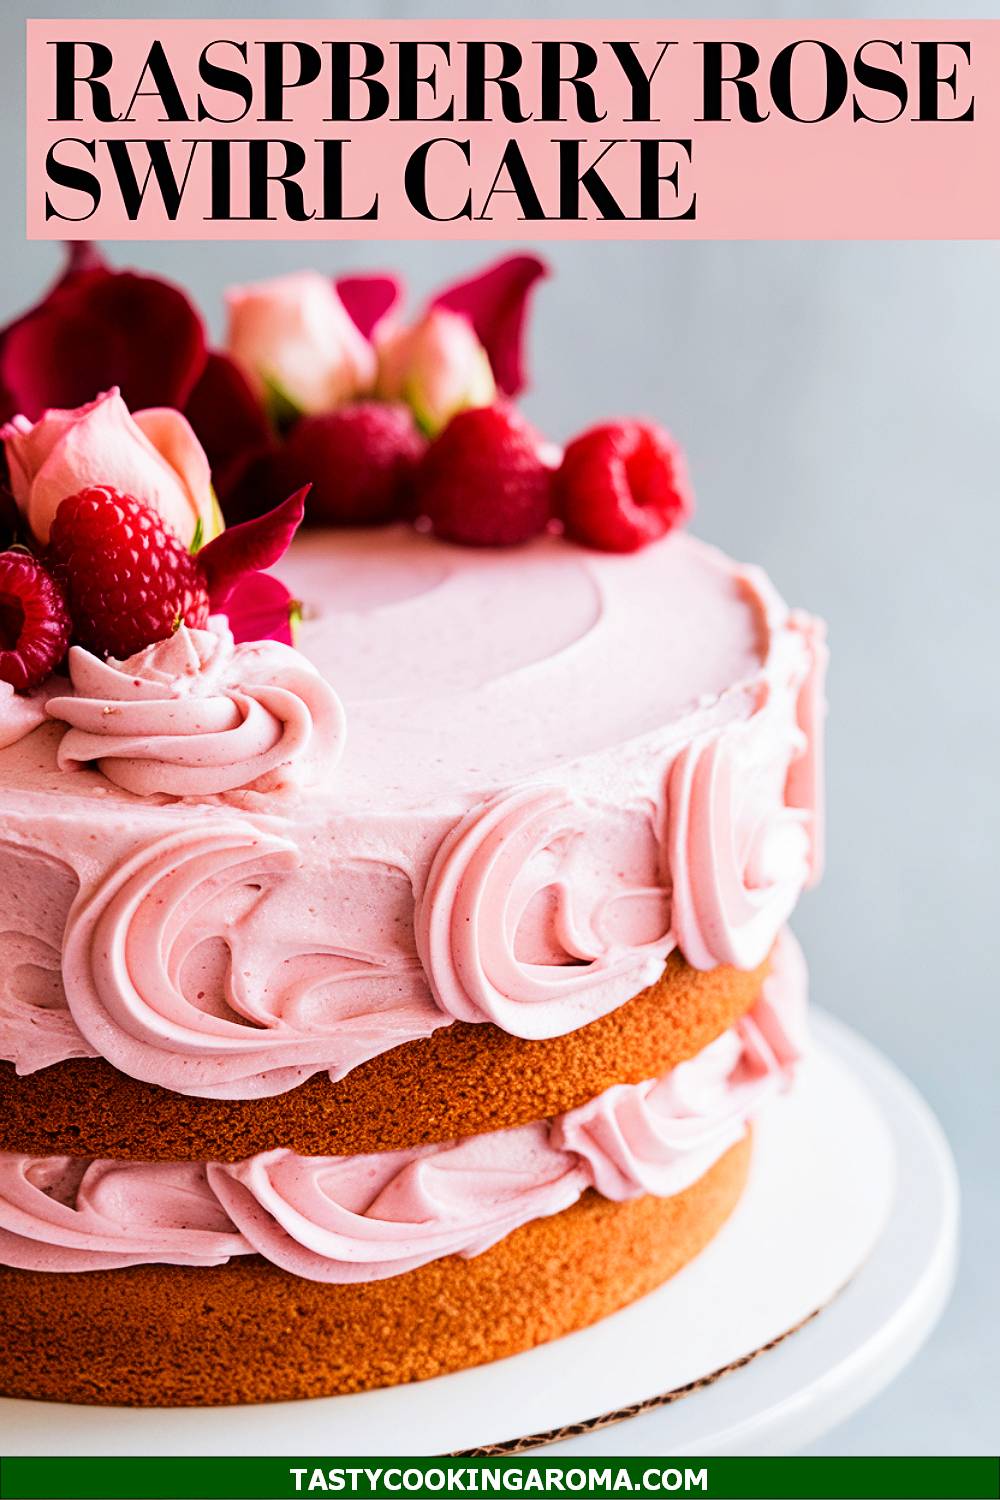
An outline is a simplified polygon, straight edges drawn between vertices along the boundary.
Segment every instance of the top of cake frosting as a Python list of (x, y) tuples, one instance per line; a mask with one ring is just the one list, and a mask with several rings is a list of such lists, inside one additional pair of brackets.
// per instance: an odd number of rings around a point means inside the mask
[[(543, 538), (518, 551), (469, 550), (400, 527), (382, 531), (305, 534), (294, 544), (278, 571), (304, 605), (298, 647), (336, 690), (345, 708), (348, 742), (327, 790), (345, 810), (416, 806), (564, 772), (565, 767), (656, 735), (662, 740), (684, 718), (701, 709), (736, 717), (750, 712), (754, 680), (769, 650), (768, 614), (775, 608), (771, 592), (712, 548), (679, 533), (628, 559), (569, 546), (557, 538)], [(606, 776), (621, 774), (618, 762), (603, 769)]]
[[(198, 796), (252, 785), (261, 764), (271, 765), (281, 729), (235, 732), (223, 690), (253, 700), (294, 680), (297, 704), (337, 721), (325, 757), (312, 752), (308, 795), (350, 816), (458, 806), (517, 782), (572, 778), (574, 790), (595, 795), (642, 775), (643, 766), (693, 730), (751, 716), (788, 611), (759, 571), (738, 566), (712, 547), (680, 532), (628, 558), (571, 547), (552, 536), (511, 551), (456, 547), (401, 526), (385, 529), (308, 532), (299, 536), (277, 570), (302, 606), (298, 656), (276, 643), (234, 648), (222, 637), (194, 633), (195, 645), (158, 646), (116, 669), (79, 653), (70, 662), (77, 694), (54, 698), (48, 713), (73, 725), (56, 752), (63, 767), (104, 761), (106, 776), (64, 775), (57, 784), (66, 795), (108, 794), (108, 780), (126, 790)], [(34, 741), (29, 749), (0, 751), (0, 777), (22, 785), (51, 784), (49, 755)], [(340, 701), (336, 709), (315, 705), (309, 663)], [(142, 758), (169, 760), (173, 775), (139, 774)], [(207, 685), (192, 687), (192, 663), (206, 671)], [(245, 753), (246, 773), (218, 761)], [(220, 689), (218, 661), (224, 651), (228, 676)], [(23, 718), (24, 733), (44, 717)]]

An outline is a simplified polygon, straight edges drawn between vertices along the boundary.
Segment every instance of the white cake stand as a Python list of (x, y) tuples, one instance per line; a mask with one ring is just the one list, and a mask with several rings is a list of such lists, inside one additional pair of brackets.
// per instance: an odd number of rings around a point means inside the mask
[(866, 1042), (830, 1017), (818, 1015), (813, 1026), (817, 1047), (792, 1095), (772, 1107), (758, 1127), (750, 1184), (730, 1223), (700, 1257), (660, 1290), (594, 1327), (508, 1360), (421, 1384), (347, 1397), (224, 1409), (150, 1411), (0, 1400), (0, 1450), (9, 1455), (226, 1454), (416, 1455), (487, 1449), (511, 1452), (556, 1442), (560, 1454), (752, 1454), (794, 1452), (842, 1419), (887, 1384), (919, 1348), (944, 1306), (954, 1274), (959, 1199), (954, 1165), (940, 1128), (912, 1086)]

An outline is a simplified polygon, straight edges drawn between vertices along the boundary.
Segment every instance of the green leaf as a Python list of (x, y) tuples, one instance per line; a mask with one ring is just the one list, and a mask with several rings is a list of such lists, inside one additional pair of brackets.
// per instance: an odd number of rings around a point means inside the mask
[(298, 421), (303, 414), (302, 410), (287, 393), (281, 385), (265, 372), (262, 377), (265, 388), (265, 404), (268, 415), (275, 429), (280, 433), (286, 431)]

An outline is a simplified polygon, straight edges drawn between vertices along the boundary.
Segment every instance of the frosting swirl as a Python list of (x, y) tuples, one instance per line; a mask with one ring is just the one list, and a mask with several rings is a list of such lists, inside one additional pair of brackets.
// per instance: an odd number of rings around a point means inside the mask
[(790, 759), (801, 748), (787, 730), (766, 723), (760, 712), (754, 720), (696, 738), (675, 759), (668, 777), (668, 843), (672, 893), (672, 923), (678, 944), (689, 963), (702, 970), (726, 963), (751, 970), (765, 959), (808, 878), (810, 841), (805, 814), (785, 802), (784, 784)]
[(344, 745), (344, 712), (334, 691), (297, 650), (275, 640), (235, 645), (228, 629), (216, 620), (212, 629), (194, 630), (182, 625), (172, 637), (149, 646), (124, 662), (103, 661), (77, 646), (70, 651), (71, 695), (55, 697), (48, 702), (48, 714), (71, 725), (58, 748), (58, 765), (66, 771), (94, 761), (109, 781), (141, 796), (162, 793), (176, 797), (201, 797), (243, 789), (262, 791), (316, 784), (335, 766)]
[(152, 1262), (200, 1266), (219, 1265), (234, 1255), (247, 1253), (247, 1247), (208, 1188), (206, 1167), (192, 1163), (126, 1163), (65, 1157), (37, 1158), (0, 1152), (0, 1264), (45, 1272), (111, 1269)]
[(122, 1072), (181, 1093), (212, 1097), (251, 1097), (282, 1092), (323, 1068), (334, 1078), (379, 1052), (430, 1033), (445, 1021), (430, 996), (414, 954), (398, 944), (387, 954), (371, 958), (345, 940), (337, 944), (330, 909), (337, 890), (323, 891), (301, 869), (297, 845), (236, 819), (204, 823), (142, 847), (91, 894), (77, 901), (67, 921), (62, 964), (68, 1008), (85, 1041)]
[(801, 960), (791, 938), (781, 940), (762, 1000), (739, 1024), (659, 1082), (617, 1087), (559, 1119), (445, 1143), (365, 1156), (304, 1158), (278, 1149), (236, 1164), (126, 1164), (0, 1154), (0, 1263), (45, 1271), (79, 1271), (151, 1262), (209, 1265), (252, 1251), (305, 1279), (335, 1283), (382, 1280), (450, 1254), (474, 1257), (527, 1221), (562, 1211), (590, 1188), (616, 1201), (648, 1193), (670, 1197), (697, 1179), (743, 1134), (749, 1121), (788, 1080), (798, 1056), (805, 1001)]
[(586, 1173), (572, 1156), (549, 1145), (547, 1125), (537, 1124), (447, 1144), (357, 1158), (303, 1158), (284, 1151), (269, 1152), (235, 1166), (209, 1166), (209, 1181), (218, 1198), (253, 1249), (290, 1273), (312, 1280), (341, 1283), (385, 1279), (450, 1254), (477, 1255), (526, 1222), (561, 1211), (577, 1200), (587, 1185)]
[[(5, 837), (40, 856), (36, 865), (0, 878), (4, 914), (34, 902), (50, 857), (65, 866), (82, 894), (73, 907), (65, 1003), (54, 975), (68, 909), (60, 908), (28, 953), (22, 917), (0, 924), (0, 1052), (26, 1068), (108, 1049), (116, 1065), (173, 1089), (236, 1097), (275, 1092), (322, 1068), (338, 1076), (355, 1063), (456, 1019), (490, 1022), (525, 1038), (565, 1034), (598, 1019), (657, 978), (673, 946), (701, 965), (762, 958), (800, 886), (816, 874), (821, 856), (820, 736), (824, 650), (817, 623), (789, 611), (763, 576), (678, 533), (626, 560), (541, 538), (521, 555), (453, 548), (401, 526), (384, 531), (313, 532), (297, 540), (282, 567), (284, 582), (309, 603), (300, 640), (316, 671), (342, 694), (351, 720), (351, 743), (327, 781), (296, 797), (256, 791), (322, 776), (315, 678), (296, 653), (271, 643), (235, 648), (223, 631), (182, 633), (141, 655), (138, 671), (75, 657), (75, 687), (57, 693), (59, 720), (1, 754)], [(227, 876), (217, 835), (286, 857), (256, 879), (253, 852)], [(147, 974), (138, 959), (163, 902), (175, 923)], [(116, 968), (99, 972), (97, 922), (122, 939)], [(277, 707), (251, 684), (286, 686), (290, 665), (307, 676)], [(106, 773), (60, 774), (58, 748), (67, 767), (91, 755)], [(261, 1014), (248, 1017), (233, 1000), (243, 982)]]
[(670, 1196), (697, 1181), (723, 1153), (742, 1138), (747, 1123), (779, 1088), (786, 1086), (803, 1051), (806, 996), (806, 967), (796, 940), (786, 928), (775, 947), (770, 972), (757, 1006), (695, 1056), (662, 1078), (635, 1086), (615, 1085), (593, 1101), (553, 1122), (552, 1144), (575, 1153), (587, 1163), (593, 1184), (603, 1196), (618, 1201), (643, 1194)]
[(31, 1072), (70, 1057), (97, 1055), (81, 1036), (67, 1008), (61, 974), (61, 940), (68, 915), (78, 891), (78, 880), (66, 863), (34, 850), (0, 839), (0, 885), (6, 894), (0, 913), (0, 1057), (12, 1062), (20, 1073)]
[[(554, 788), (532, 787), (500, 795), (468, 815), (441, 844), (416, 910), (417, 947), (438, 1003), (452, 1018), (468, 1021), (492, 1021), (514, 1036), (537, 1039), (572, 1030), (624, 1003), (658, 976), (670, 947), (665, 895), (658, 869), (659, 852), (649, 819), (583, 803)], [(522, 938), (534, 919), (545, 935), (526, 952)], [(548, 919), (539, 924), (539, 914), (547, 905)]]
[(789, 620), (789, 627), (800, 634), (808, 653), (808, 666), (796, 698), (796, 721), (802, 737), (800, 748), (791, 761), (786, 782), (785, 799), (788, 806), (799, 809), (805, 814), (809, 836), (809, 886), (815, 885), (821, 877), (824, 859), (824, 722), (826, 714), (825, 679), (829, 655), (824, 623), (802, 611), (792, 611)]

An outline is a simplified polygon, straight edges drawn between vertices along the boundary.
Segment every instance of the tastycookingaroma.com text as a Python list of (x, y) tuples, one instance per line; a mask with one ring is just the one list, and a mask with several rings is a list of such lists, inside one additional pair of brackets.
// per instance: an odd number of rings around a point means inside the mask
[(661, 1493), (708, 1492), (708, 1468), (651, 1467), (634, 1476), (625, 1466), (566, 1467), (542, 1464), (519, 1466), (499, 1464), (472, 1467), (460, 1464), (424, 1468), (395, 1466), (386, 1467), (338, 1466), (329, 1468), (289, 1467), (295, 1493), (346, 1492), (371, 1496), (387, 1493), (501, 1493), (524, 1492), (610, 1494), (620, 1492), (657, 1492)]

